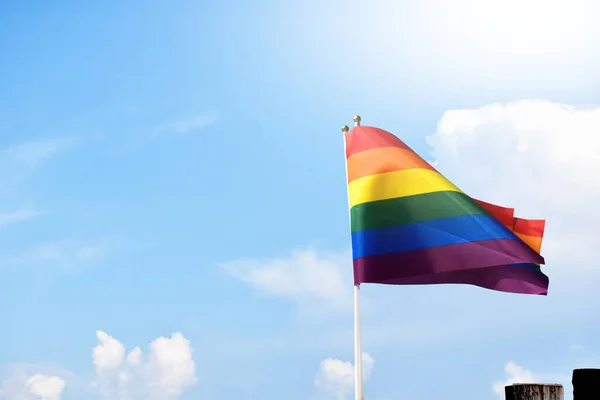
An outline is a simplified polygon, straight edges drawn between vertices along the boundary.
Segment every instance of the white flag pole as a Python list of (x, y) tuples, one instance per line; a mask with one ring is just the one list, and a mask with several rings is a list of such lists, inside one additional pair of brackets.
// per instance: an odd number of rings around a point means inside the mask
[[(363, 379), (362, 356), (361, 326), (360, 321), (360, 285), (356, 284), (354, 287), (354, 339), (355, 361), (355, 400), (364, 400)], [(346, 179), (346, 185), (348, 182), (347, 160), (346, 153), (346, 135), (349, 131), (349, 127), (345, 126), (341, 128), (344, 135), (344, 152)], [(355, 127), (360, 126), (361, 116), (355, 116), (354, 119)], [(348, 193), (348, 205), (350, 205), (349, 192)]]
[(360, 285), (354, 285), (354, 329), (355, 351), (355, 400), (364, 400), (363, 382), (362, 359), (361, 329), (360, 320)]

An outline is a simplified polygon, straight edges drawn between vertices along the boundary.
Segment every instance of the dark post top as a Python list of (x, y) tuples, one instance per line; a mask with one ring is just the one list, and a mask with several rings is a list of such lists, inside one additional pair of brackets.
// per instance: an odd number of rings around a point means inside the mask
[(515, 384), (505, 387), (505, 400), (564, 400), (564, 390), (562, 385), (554, 384)]

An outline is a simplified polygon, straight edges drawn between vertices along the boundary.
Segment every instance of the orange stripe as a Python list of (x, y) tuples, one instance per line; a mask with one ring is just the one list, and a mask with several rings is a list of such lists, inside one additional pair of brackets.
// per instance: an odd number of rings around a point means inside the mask
[(530, 247), (539, 254), (540, 252), (541, 254), (542, 237), (531, 236), (522, 234), (517, 232), (514, 232), (517, 237), (518, 237)]
[(513, 231), (516, 233), (520, 233), (528, 236), (535, 237), (543, 237), (544, 232), (545, 228), (545, 220), (530, 220), (519, 218), (514, 218), (513, 223)]
[(354, 154), (348, 158), (348, 182), (370, 175), (409, 169), (422, 169), (435, 170), (432, 166), (411, 150), (404, 149), (396, 147), (386, 147), (384, 148), (376, 148)]

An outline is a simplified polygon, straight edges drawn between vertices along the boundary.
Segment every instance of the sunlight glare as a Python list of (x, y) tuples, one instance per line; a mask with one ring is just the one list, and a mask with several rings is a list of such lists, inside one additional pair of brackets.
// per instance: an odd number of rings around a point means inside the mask
[(459, 1), (439, 2), (442, 14), (437, 18), (442, 18), (445, 22), (448, 36), (446, 40), (449, 45), (460, 50), (470, 49), (472, 51), (485, 54), (493, 58), (501, 58), (506, 61), (517, 58), (522, 60), (543, 58), (547, 60), (578, 52), (586, 40), (591, 39), (597, 30), (591, 18), (595, 13), (590, 11), (600, 9), (595, 3), (588, 0), (467, 0)]

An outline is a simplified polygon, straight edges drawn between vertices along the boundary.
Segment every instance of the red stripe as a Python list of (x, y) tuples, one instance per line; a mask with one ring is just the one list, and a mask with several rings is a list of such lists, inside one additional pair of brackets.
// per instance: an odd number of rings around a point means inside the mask
[(508, 208), (499, 206), (489, 203), (485, 202), (475, 199), (473, 199), (477, 204), (490, 214), (496, 219), (504, 225), (510, 229), (512, 229), (514, 220), (514, 208)]
[(360, 126), (354, 128), (346, 134), (346, 157), (350, 157), (354, 154), (377, 148), (392, 147), (400, 148), (412, 151), (407, 145), (394, 135), (388, 132), (378, 128), (366, 126)]
[(508, 208), (495, 205), (475, 199), (472, 199), (480, 206), (503, 224), (516, 233), (534, 237), (543, 237), (545, 226), (545, 220), (530, 220), (514, 217), (514, 208)]
[(536, 237), (543, 237), (545, 229), (545, 220), (530, 220), (519, 218), (514, 218), (513, 223), (513, 231), (524, 235)]

